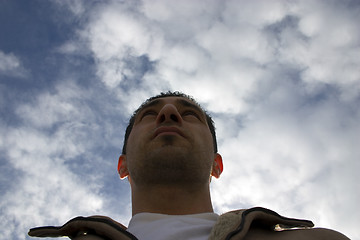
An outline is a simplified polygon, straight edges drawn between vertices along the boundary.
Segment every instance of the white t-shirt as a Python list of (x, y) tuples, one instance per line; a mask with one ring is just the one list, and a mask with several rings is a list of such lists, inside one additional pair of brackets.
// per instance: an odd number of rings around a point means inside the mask
[(129, 223), (127, 231), (133, 234), (140, 240), (185, 240), (183, 239), (192, 240), (203, 240), (208, 239), (212, 228), (220, 215), (213, 213), (207, 213), (188, 215), (172, 215), (149, 213), (140, 213), (133, 216)]

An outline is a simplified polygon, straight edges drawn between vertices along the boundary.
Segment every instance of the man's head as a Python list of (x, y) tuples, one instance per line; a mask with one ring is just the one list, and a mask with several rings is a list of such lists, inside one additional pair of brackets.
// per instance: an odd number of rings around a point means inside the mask
[(213, 139), (214, 152), (216, 153), (217, 151), (217, 142), (215, 128), (214, 123), (211, 117), (192, 97), (183, 93), (179, 92), (170, 92), (170, 91), (165, 93), (161, 93), (158, 95), (151, 97), (144, 102), (142, 104), (133, 114), (130, 119), (127, 127), (126, 130), (124, 138), (124, 142), (122, 150), (122, 154), (126, 154), (126, 150), (127, 144), (128, 139), (134, 124), (135, 119), (139, 112), (150, 103), (154, 100), (159, 99), (157, 98), (172, 97), (177, 97), (184, 98), (195, 104), (197, 106), (203, 111), (206, 117), (206, 120)]
[(197, 102), (187, 95), (177, 92), (167, 92), (148, 99), (136, 110), (130, 120), (126, 131), (123, 152), (119, 159), (119, 163), (118, 168), (120, 177), (129, 177), (130, 183), (139, 186), (152, 186), (160, 184), (190, 186), (208, 184), (210, 176), (220, 177), (222, 169), (222, 162), (221, 157), (217, 152), (215, 129), (212, 119), (200, 106)]

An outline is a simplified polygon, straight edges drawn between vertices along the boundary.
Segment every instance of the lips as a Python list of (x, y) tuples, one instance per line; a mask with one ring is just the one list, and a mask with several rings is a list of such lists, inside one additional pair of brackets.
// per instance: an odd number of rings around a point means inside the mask
[(173, 134), (177, 134), (183, 137), (184, 137), (184, 135), (181, 130), (176, 127), (160, 127), (156, 129), (154, 134), (154, 138), (158, 136), (159, 135), (163, 134), (167, 134), (171, 135)]

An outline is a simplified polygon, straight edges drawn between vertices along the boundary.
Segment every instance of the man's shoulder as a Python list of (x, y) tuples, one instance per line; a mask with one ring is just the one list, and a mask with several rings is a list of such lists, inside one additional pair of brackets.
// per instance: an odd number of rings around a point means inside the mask
[(209, 239), (220, 239), (226, 235), (229, 239), (270, 239), (268, 240), (276, 239), (313, 240), (325, 239), (329, 240), (342, 239), (346, 240), (349, 238), (338, 232), (333, 230), (322, 228), (313, 228), (313, 223), (308, 220), (289, 218), (282, 216), (275, 212), (265, 208), (258, 207), (254, 208), (231, 211), (220, 216), (212, 231), (211, 238)]
[(300, 229), (292, 229), (280, 231), (272, 231), (268, 229), (258, 228), (250, 228), (245, 237), (241, 238), (242, 237), (235, 236), (231, 239), (235, 240), (238, 239), (251, 240), (255, 239), (274, 240), (283, 240), (287, 239), (296, 240), (350, 240), (346, 236), (336, 231), (329, 229), (322, 228)]
[(273, 237), (268, 239), (283, 239), (304, 240), (350, 240), (346, 236), (334, 230), (323, 228), (312, 228), (310, 229), (294, 229), (277, 232), (276, 231), (273, 235), (272, 233)]
[(79, 239), (86, 235), (90, 238), (91, 235), (92, 239), (100, 239), (101, 236), (104, 239), (127, 239), (125, 240), (137, 239), (131, 233), (127, 232), (125, 226), (110, 218), (105, 216), (98, 216), (84, 217), (80, 216), (70, 220), (62, 226), (48, 226), (38, 227), (30, 229), (28, 235), (34, 237), (60, 237), (67, 236), (72, 239), (79, 237)]
[(306, 232), (306, 236), (307, 234), (309, 240), (314, 239), (339, 240), (343, 239), (346, 240), (350, 239), (341, 233), (331, 229), (321, 228), (311, 228), (313, 229), (308, 229), (304, 230), (304, 235)]

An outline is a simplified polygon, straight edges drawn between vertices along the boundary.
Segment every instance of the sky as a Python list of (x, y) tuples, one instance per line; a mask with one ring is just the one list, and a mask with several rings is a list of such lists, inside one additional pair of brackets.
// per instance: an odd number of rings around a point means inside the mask
[(214, 117), (220, 153), (223, 157), (224, 171), (221, 177), (210, 182), (214, 211), (220, 214), (229, 210), (262, 206), (273, 210), (284, 216), (312, 220), (316, 226), (335, 229), (355, 240), (360, 240), (358, 225), (360, 221), (360, 182), (358, 174), (360, 167), (360, 27), (360, 2), (356, 0), (283, 0), (278, 1), (212, 0), (205, 1), (145, 0), (102, 1), (94, 0), (0, 0), (0, 239), (32, 239), (26, 235), (29, 228), (45, 225), (61, 225), (75, 216), (106, 215), (126, 225), (131, 217), (130, 188), (127, 180), (120, 180), (116, 169), (123, 142), (124, 132), (130, 115), (145, 99), (164, 91), (182, 91), (194, 97)]

